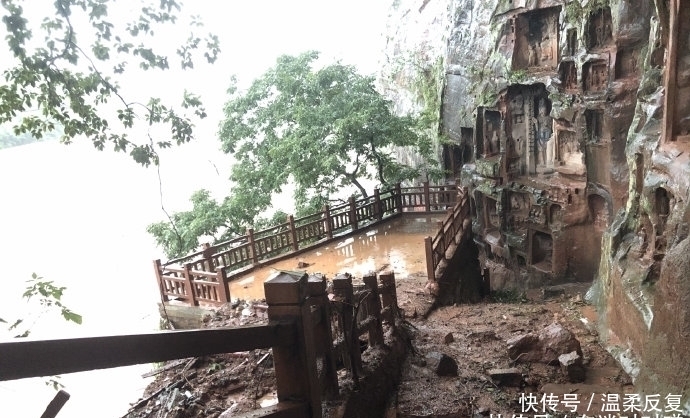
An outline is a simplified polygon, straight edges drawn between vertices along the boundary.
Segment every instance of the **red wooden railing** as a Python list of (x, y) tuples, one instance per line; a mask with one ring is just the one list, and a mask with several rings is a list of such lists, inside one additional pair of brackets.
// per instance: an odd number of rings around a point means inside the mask
[(440, 265), (452, 258), (456, 249), (465, 233), (471, 229), (471, 223), (469, 201), (466, 188), (458, 189), (457, 196), (457, 202), (454, 207), (450, 210), (444, 220), (439, 222), (439, 229), (435, 236), (425, 238), (425, 248), (427, 272), (428, 281), (436, 281), (438, 275), (436, 272)]
[(201, 304), (219, 305), (230, 301), (228, 282), (235, 276), (251, 268), (322, 245), (329, 240), (352, 233), (360, 229), (408, 212), (418, 213), (444, 211), (456, 204), (457, 185), (432, 186), (426, 182), (417, 187), (401, 187), (399, 183), (389, 190), (381, 192), (376, 188), (370, 197), (357, 199), (351, 198), (347, 203), (333, 207), (325, 206), (321, 212), (295, 219), (291, 214), (286, 222), (260, 231), (248, 230), (246, 235), (213, 245), (203, 250), (163, 263), (158, 259), (153, 262), (163, 301), (174, 299), (193, 306)]
[[(267, 417), (322, 418), (322, 398), (337, 395), (339, 385), (336, 365), (340, 356), (354, 382), (358, 383), (358, 376), (363, 372), (359, 336), (367, 333), (370, 346), (382, 346), (384, 342), (383, 322), (394, 328), (399, 317), (393, 273), (382, 273), (378, 284), (376, 274), (363, 277), (364, 289), (354, 293), (351, 276), (344, 276), (334, 279), (334, 301), (331, 302), (326, 292), (326, 279), (322, 277), (285, 273), (264, 283), (269, 324), (257, 326), (148, 333), (144, 334), (50, 340), (19, 339), (9, 342), (0, 343), (0, 381), (77, 372), (264, 348), (271, 348), (276, 377), (278, 404), (242, 415), (240, 417)], [(366, 318), (361, 321), (357, 320), (357, 312), (366, 312)]]

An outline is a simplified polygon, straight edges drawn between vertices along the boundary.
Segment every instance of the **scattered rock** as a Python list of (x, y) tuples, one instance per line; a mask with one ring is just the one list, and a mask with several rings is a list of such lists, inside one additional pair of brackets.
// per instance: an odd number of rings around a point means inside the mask
[(454, 342), (454, 337), (452, 332), (449, 332), (444, 336), (443, 340), (445, 344), (449, 344), (453, 342)]
[(487, 372), (494, 382), (500, 385), (507, 386), (518, 387), (522, 384), (523, 379), (521, 371), (515, 368), (508, 368), (506, 369), (491, 369)]
[(228, 418), (232, 417), (237, 409), (238, 405), (237, 403), (233, 403), (233, 405), (222, 413), (220, 414), (219, 418)]
[(582, 383), (585, 379), (585, 369), (582, 358), (576, 351), (574, 351), (569, 353), (560, 355), (558, 359), (564, 373), (567, 377), (569, 382), (574, 383)]
[(439, 294), (439, 286), (437, 282), (435, 281), (430, 281), (426, 284), (425, 288), (428, 292), (430, 294), (434, 296), (438, 296)]
[(566, 354), (574, 351), (581, 357), (582, 353), (579, 341), (575, 338), (574, 334), (558, 323), (553, 323), (540, 331), (538, 335), (532, 334), (523, 335), (512, 338), (507, 341), (508, 347), (508, 354), (513, 361), (518, 362), (539, 362), (554, 365), (558, 364), (558, 357), (562, 354)]
[(497, 340), (499, 339), (494, 330), (487, 330), (485, 331), (477, 331), (469, 333), (467, 336), (468, 339), (477, 339), (482, 341), (486, 341)]
[(539, 340), (543, 348), (544, 355), (541, 362), (549, 364), (558, 364), (558, 357), (562, 354), (566, 354), (575, 351), (579, 356), (583, 356), (580, 344), (572, 332), (557, 323), (553, 323), (543, 329), (539, 334)]
[(432, 370), (439, 376), (458, 376), (458, 366), (455, 360), (447, 355), (443, 353), (437, 352), (431, 352), (426, 355), (427, 366)]
[(517, 362), (538, 362), (541, 357), (541, 349), (538, 336), (531, 334), (527, 334), (511, 338), (507, 341), (508, 347), (508, 354), (511, 360)]
[(312, 264), (300, 260), (299, 262), (298, 260), (297, 268), (300, 269), (306, 268), (310, 266)]

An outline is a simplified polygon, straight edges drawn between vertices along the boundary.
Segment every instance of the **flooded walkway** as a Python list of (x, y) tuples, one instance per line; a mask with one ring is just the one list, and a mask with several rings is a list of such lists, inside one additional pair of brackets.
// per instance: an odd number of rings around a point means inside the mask
[[(260, 299), (264, 297), (263, 282), (279, 270), (305, 271), (310, 274), (315, 273), (322, 273), (328, 278), (347, 272), (358, 278), (371, 271), (393, 270), (397, 279), (414, 278), (422, 283), (426, 282), (426, 270), (424, 240), (425, 236), (433, 236), (438, 229), (437, 222), (443, 220), (444, 213), (429, 215), (417, 215), (407, 214), (369, 229), (364, 229), (355, 234), (309, 251), (254, 270), (230, 282), (230, 294), (232, 299)], [(300, 262), (305, 263), (308, 267), (298, 268)]]

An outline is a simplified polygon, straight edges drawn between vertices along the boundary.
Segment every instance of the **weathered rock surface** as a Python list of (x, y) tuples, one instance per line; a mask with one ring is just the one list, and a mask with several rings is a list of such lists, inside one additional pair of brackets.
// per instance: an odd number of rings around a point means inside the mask
[(562, 370), (567, 377), (569, 382), (574, 383), (579, 383), (585, 381), (586, 374), (582, 358), (582, 356), (575, 351), (569, 353), (560, 355), (558, 358)]

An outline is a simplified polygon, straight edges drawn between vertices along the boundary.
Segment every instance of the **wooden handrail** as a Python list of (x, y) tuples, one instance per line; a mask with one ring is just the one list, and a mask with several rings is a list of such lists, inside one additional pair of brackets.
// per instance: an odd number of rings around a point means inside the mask
[[(360, 229), (410, 210), (416, 211), (421, 209), (425, 212), (444, 210), (456, 203), (458, 187), (454, 185), (431, 186), (426, 182), (420, 187), (402, 187), (398, 184), (384, 191), (375, 190), (372, 195), (365, 198), (353, 199), (344, 204), (333, 207), (326, 207), (320, 212), (299, 218), (289, 218), (287, 222), (257, 231), (249, 228), (246, 235), (210, 246), (206, 250), (197, 252), (156, 265), (156, 273), (164, 302), (181, 291), (176, 290), (165, 292), (164, 271), (178, 272), (172, 265), (178, 264), (191, 265), (187, 274), (202, 276), (201, 270), (215, 274), (216, 267), (222, 267), (225, 274), (230, 277), (233, 272), (250, 266), (256, 266), (272, 259), (320, 245), (324, 239), (330, 240), (337, 236)], [(194, 276), (185, 285), (185, 302), (194, 305), (198, 305), (197, 295), (194, 294)], [(203, 302), (219, 304), (225, 301), (204, 299)]]
[(290, 346), (296, 342), (297, 334), (295, 325), (291, 323), (276, 323), (266, 325), (237, 328), (227, 328), (181, 331), (173, 331), (141, 334), (49, 340), (17, 340), (0, 344), (0, 381), (32, 377), (45, 376), (163, 361), (198, 356), (241, 351), (278, 346)]
[(454, 207), (449, 212), (442, 222), (439, 222), (439, 229), (434, 236), (425, 238), (425, 251), (427, 270), (427, 277), (429, 281), (436, 281), (436, 270), (445, 258), (447, 250), (454, 244), (457, 236), (466, 232), (463, 228), (465, 217), (469, 216), (469, 202), (466, 189), (460, 189), (458, 193)]

